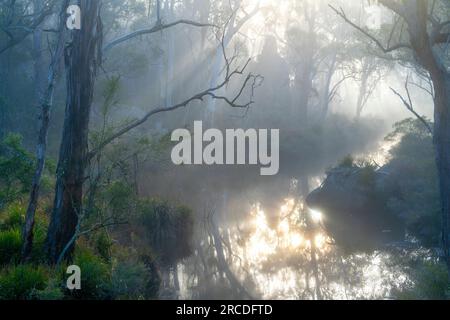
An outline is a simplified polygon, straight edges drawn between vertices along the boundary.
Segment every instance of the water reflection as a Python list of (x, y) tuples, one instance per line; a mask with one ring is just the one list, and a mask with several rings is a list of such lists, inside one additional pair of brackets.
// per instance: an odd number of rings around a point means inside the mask
[(231, 281), (217, 252), (218, 248), (211, 233), (207, 230), (196, 252), (178, 271), (181, 297), (186, 299), (239, 298), (241, 289), (231, 288), (229, 284), (237, 280), (253, 298), (277, 299), (390, 299), (392, 289), (397, 288), (409, 281), (406, 275), (398, 264), (393, 262), (395, 255), (387, 252), (376, 252), (369, 254), (347, 254), (339, 248), (327, 234), (322, 224), (327, 219), (326, 214), (308, 209), (301, 200), (290, 198), (284, 201), (276, 212), (269, 212), (259, 204), (253, 205), (246, 218), (231, 226), (218, 228), (222, 239), (221, 251), (226, 263), (226, 269), (230, 270), (235, 278)]
[(334, 299), (388, 298), (391, 289), (407, 279), (398, 269), (395, 273), (388, 264), (389, 254), (383, 253), (363, 254), (346, 256), (333, 244), (333, 240), (327, 236), (322, 226), (322, 220), (326, 219), (320, 211), (306, 209), (302, 201), (287, 198), (277, 213), (266, 213), (259, 204), (255, 204), (249, 214), (248, 220), (229, 230), (230, 236), (230, 246), (234, 255), (230, 260), (230, 265), (243, 283), (252, 283), (257, 294), (263, 298), (272, 299), (311, 299), (315, 298)]

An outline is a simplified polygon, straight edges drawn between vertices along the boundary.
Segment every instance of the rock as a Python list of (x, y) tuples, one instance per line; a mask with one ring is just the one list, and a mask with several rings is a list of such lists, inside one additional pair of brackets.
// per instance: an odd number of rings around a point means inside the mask
[(324, 218), (323, 223), (327, 231), (339, 246), (351, 252), (370, 252), (389, 243), (404, 240), (405, 236), (405, 223), (403, 219), (389, 208), (389, 202), (394, 198), (400, 198), (393, 168), (387, 166), (376, 170), (370, 167), (361, 168), (354, 166), (344, 167), (332, 168), (321, 187), (310, 193), (306, 200), (307, 205), (312, 209), (322, 211)]

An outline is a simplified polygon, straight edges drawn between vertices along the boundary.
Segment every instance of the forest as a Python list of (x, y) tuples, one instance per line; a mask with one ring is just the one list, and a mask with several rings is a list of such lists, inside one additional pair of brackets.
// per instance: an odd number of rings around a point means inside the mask
[(0, 300), (450, 300), (450, 0), (0, 0)]

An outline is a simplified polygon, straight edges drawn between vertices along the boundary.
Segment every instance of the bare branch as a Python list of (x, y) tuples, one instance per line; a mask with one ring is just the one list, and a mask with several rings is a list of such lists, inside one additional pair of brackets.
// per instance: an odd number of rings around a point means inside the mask
[[(0, 54), (1, 54), (15, 46), (19, 44), (35, 31), (45, 20), (49, 16), (53, 13), (53, 8), (56, 1), (52, 1), (46, 5), (42, 11), (28, 16), (21, 16), (20, 21), (16, 21), (17, 25), (12, 25), (0, 26), (0, 30), (2, 30), (8, 36), (9, 40), (5, 46), (0, 47)], [(21, 30), (24, 31), (17, 35), (13, 34), (12, 30)], [(31, 22), (26, 22), (22, 20), (26, 18), (31, 19)]]
[(386, 47), (376, 38), (368, 32), (359, 26), (357, 25), (348, 18), (342, 8), (339, 10), (335, 8), (331, 5), (328, 6), (338, 15), (344, 19), (347, 23), (373, 41), (384, 53), (388, 53), (401, 49), (408, 48), (406, 49), (411, 49), (411, 45), (404, 43), (399, 43), (391, 46), (389, 45)]
[(332, 89), (329, 94), (329, 96), (328, 98), (330, 103), (333, 100), (337, 93), (339, 88), (346, 80), (355, 77), (351, 74), (345, 74), (347, 75), (343, 75), (343, 76), (339, 81), (335, 83)]
[[(223, 56), (226, 64), (226, 74), (223, 80), (217, 85), (194, 95), (187, 99), (177, 104), (167, 107), (156, 108), (146, 114), (141, 118), (133, 121), (117, 132), (106, 138), (91, 150), (87, 156), (89, 160), (96, 156), (102, 149), (112, 142), (135, 128), (143, 124), (156, 114), (173, 111), (187, 106), (196, 101), (202, 101), (207, 97), (223, 101), (229, 106), (233, 108), (238, 108), (247, 109), (254, 103), (253, 99), (255, 90), (261, 83), (263, 78), (259, 75), (255, 75), (251, 73), (248, 73), (240, 88), (234, 97), (230, 98), (217, 94), (230, 83), (234, 77), (244, 75), (251, 60), (249, 58), (241, 68), (237, 67), (231, 70), (230, 61), (234, 61), (234, 59), (228, 59), (224, 44), (224, 38), (222, 35), (221, 43)], [(250, 96), (248, 101), (244, 103), (239, 103), (238, 101), (241, 97), (246, 89), (250, 89)]]
[(384, 6), (391, 10), (406, 20), (407, 18), (407, 13), (403, 5), (394, 0), (379, 0), (380, 3)]
[(431, 135), (433, 135), (433, 130), (427, 121), (415, 111), (412, 104), (412, 100), (409, 92), (408, 85), (408, 77), (405, 83), (405, 87), (407, 94), (408, 100), (407, 100), (397, 91), (391, 87), (390, 88), (393, 93), (399, 97), (407, 109), (409, 111), (420, 121), (422, 122)]
[(168, 24), (162, 24), (159, 20), (153, 27), (144, 29), (138, 30), (126, 35), (120, 37), (112, 41), (106, 45), (103, 49), (104, 53), (114, 47), (121, 43), (139, 36), (155, 33), (181, 24), (189, 25), (197, 27), (213, 27), (217, 28), (217, 26), (212, 24), (203, 23), (199, 23), (194, 21), (182, 19)]

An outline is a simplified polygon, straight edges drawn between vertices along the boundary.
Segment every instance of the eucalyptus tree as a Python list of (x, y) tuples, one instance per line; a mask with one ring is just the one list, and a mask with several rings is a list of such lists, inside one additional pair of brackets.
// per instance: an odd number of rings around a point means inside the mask
[(0, 37), (1, 41), (0, 50), (0, 55), (20, 43), (29, 36), (33, 34), (53, 12), (53, 8), (58, 2), (54, 0), (24, 0), (20, 1), (10, 0), (0, 2)]
[[(158, 18), (155, 24), (118, 37), (104, 45), (103, 40), (103, 26), (101, 18), (101, 1), (77, 0), (82, 13), (81, 30), (71, 30), (71, 43), (65, 49), (66, 95), (66, 107), (62, 139), (58, 161), (57, 176), (53, 209), (47, 235), (46, 246), (49, 263), (56, 263), (71, 256), (73, 249), (73, 239), (79, 224), (79, 217), (83, 212), (83, 185), (86, 179), (86, 171), (90, 161), (107, 145), (129, 132), (145, 123), (156, 114), (164, 113), (186, 107), (195, 101), (202, 101), (208, 97), (220, 100), (235, 108), (248, 108), (253, 102), (251, 95), (248, 100), (243, 97), (248, 87), (252, 93), (258, 82), (258, 76), (247, 73), (246, 69), (250, 61), (241, 66), (234, 64), (235, 59), (227, 57), (223, 40), (220, 45), (225, 62), (225, 72), (222, 79), (216, 85), (201, 91), (176, 104), (153, 108), (141, 117), (121, 126), (118, 130), (105, 138), (90, 150), (88, 148), (89, 123), (94, 92), (95, 78), (103, 57), (107, 53), (116, 46), (139, 36), (150, 35), (178, 25), (187, 25), (201, 27), (216, 27), (209, 24), (200, 23), (190, 20), (182, 19), (171, 22), (163, 22)], [(219, 92), (235, 78), (243, 78), (241, 85), (242, 89), (233, 97), (225, 97)]]
[[(60, 13), (57, 22), (57, 32), (56, 43), (50, 59), (51, 60), (45, 81), (36, 75), (36, 81), (43, 81), (43, 84), (38, 84), (37, 94), (40, 108), (40, 125), (37, 139), (36, 154), (36, 165), (29, 198), (22, 235), (23, 239), (21, 257), (22, 261), (27, 261), (31, 252), (33, 240), (33, 229), (35, 221), (34, 218), (37, 207), (42, 174), (45, 167), (47, 144), (47, 139), (50, 122), (50, 114), (53, 102), (56, 80), (59, 72), (59, 65), (64, 51), (65, 39), (66, 10), (70, 1), (64, 0), (60, 7)], [(42, 30), (37, 30), (34, 39), (35, 45), (34, 50), (41, 50), (41, 42)], [(43, 72), (41, 65), (36, 65), (36, 74)], [(43, 62), (41, 57), (36, 58), (35, 64), (39, 64)], [(39, 0), (34, 3), (40, 8), (38, 4)], [(43, 53), (38, 53), (39, 57)]]
[[(450, 270), (450, 74), (449, 69), (450, 15), (450, 3), (446, 1), (411, 0), (406, 1), (379, 0), (379, 3), (389, 10), (391, 14), (400, 19), (401, 23), (393, 23), (385, 41), (381, 40), (364, 28), (355, 23), (348, 17), (343, 9), (331, 8), (349, 24), (363, 34), (385, 54), (397, 55), (401, 50), (410, 53), (411, 57), (410, 64), (426, 73), (431, 80), (433, 87), (432, 97), (434, 102), (434, 121), (433, 136), (441, 202), (442, 257)], [(407, 98), (402, 97), (396, 90), (392, 88), (393, 92), (397, 94), (410, 111), (414, 111), (407, 84), (405, 86)]]

